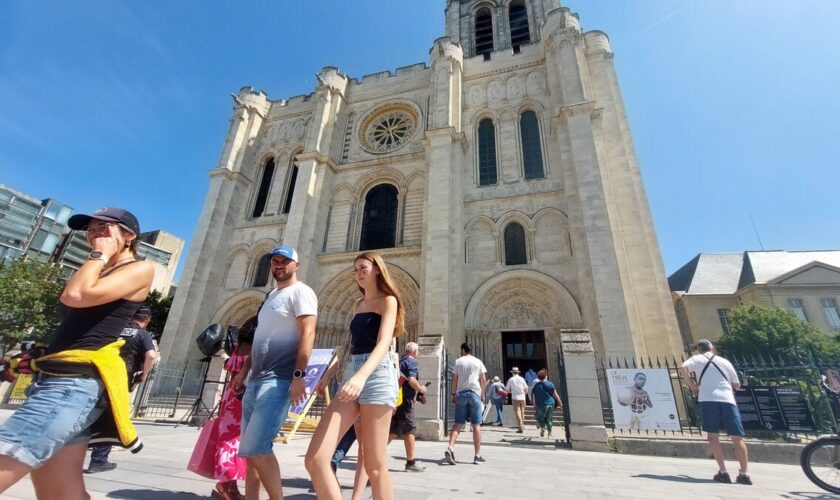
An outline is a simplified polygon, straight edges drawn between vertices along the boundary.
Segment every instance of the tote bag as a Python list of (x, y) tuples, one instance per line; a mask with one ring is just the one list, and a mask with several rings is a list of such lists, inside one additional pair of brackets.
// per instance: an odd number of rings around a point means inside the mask
[(191, 471), (201, 476), (211, 479), (215, 479), (215, 450), (217, 446), (219, 422), (219, 418), (211, 418), (206, 421), (202, 428), (187, 467)]

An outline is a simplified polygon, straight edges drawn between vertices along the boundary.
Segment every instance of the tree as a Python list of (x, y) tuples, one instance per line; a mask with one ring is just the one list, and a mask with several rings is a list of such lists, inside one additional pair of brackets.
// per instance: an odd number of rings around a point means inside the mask
[(161, 336), (173, 301), (173, 297), (163, 297), (159, 291), (153, 289), (149, 294), (145, 302), (147, 306), (151, 309), (152, 315), (150, 322), (147, 329), (154, 334)]
[(730, 332), (722, 336), (717, 342), (719, 349), (729, 355), (742, 356), (756, 354), (780, 356), (805, 355), (812, 353), (822, 356), (835, 356), (840, 353), (840, 343), (835, 338), (831, 338), (809, 323), (801, 320), (791, 312), (778, 308), (768, 308), (756, 305), (745, 305), (730, 311)]
[(59, 296), (65, 286), (65, 280), (58, 266), (19, 258), (8, 267), (0, 267), (0, 350), (3, 354), (20, 341), (27, 340), (48, 341), (55, 331), (60, 321), (58, 313)]

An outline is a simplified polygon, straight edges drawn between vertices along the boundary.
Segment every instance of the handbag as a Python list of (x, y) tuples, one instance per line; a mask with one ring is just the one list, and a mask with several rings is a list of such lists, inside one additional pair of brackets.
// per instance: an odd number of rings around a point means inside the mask
[(216, 479), (215, 474), (215, 452), (218, 440), (219, 422), (219, 418), (211, 418), (206, 420), (202, 428), (188, 464), (187, 469), (199, 475), (209, 479)]

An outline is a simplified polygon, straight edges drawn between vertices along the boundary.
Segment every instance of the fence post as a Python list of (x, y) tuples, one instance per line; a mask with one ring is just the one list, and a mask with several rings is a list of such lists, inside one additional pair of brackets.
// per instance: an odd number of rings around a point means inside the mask
[(569, 432), (572, 448), (587, 451), (610, 451), (607, 431), (604, 424), (596, 365), (596, 361), (589, 331), (585, 329), (561, 330), (561, 344), (568, 383)]
[(431, 383), (426, 394), (427, 404), (419, 404), (415, 406), (417, 424), (416, 435), (417, 439), (424, 440), (438, 441), (442, 439), (444, 428), (444, 423), (440, 409), (440, 402), (446, 398), (444, 386), (445, 379), (442, 375), (442, 363), (445, 370), (445, 362), (443, 362), (444, 345), (443, 338), (439, 336), (425, 336), (418, 336), (419, 351), (417, 361), (421, 379)]

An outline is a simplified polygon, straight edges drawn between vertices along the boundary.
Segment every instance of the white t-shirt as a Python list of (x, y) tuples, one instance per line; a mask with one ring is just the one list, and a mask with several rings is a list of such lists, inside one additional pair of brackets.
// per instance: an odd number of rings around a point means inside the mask
[(514, 375), (507, 381), (506, 389), (511, 395), (511, 399), (513, 400), (526, 401), (526, 395), (529, 391), (528, 385), (524, 378), (518, 375)]
[(271, 290), (258, 314), (258, 325), (254, 335), (251, 358), (252, 362), (251, 378), (260, 378), (272, 375), (285, 380), (291, 380), (295, 366), (298, 346), (301, 334), (297, 320), (299, 316), (317, 315), (318, 302), (317, 297), (313, 290), (301, 281), (284, 288)]
[[(736, 405), (732, 384), (739, 383), (738, 376), (732, 364), (727, 360), (716, 355), (713, 361), (720, 371), (710, 364), (706, 370), (699, 388), (698, 402), (719, 402)], [(712, 356), (712, 353), (694, 355), (683, 363), (683, 367), (695, 374), (695, 378), (699, 380), (704, 368)], [(721, 371), (727, 376), (722, 376)]]
[(458, 378), (456, 390), (454, 392), (458, 393), (462, 391), (471, 390), (481, 397), (481, 390), (480, 375), (487, 372), (487, 371), (482, 361), (471, 355), (465, 355), (458, 358), (455, 363), (454, 372)]

